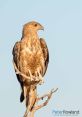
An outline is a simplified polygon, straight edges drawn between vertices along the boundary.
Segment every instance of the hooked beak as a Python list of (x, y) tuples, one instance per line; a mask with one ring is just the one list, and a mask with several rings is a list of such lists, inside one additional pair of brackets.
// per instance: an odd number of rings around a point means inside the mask
[(39, 23), (40, 27), (39, 30), (43, 30), (44, 32), (44, 27), (40, 24)]
[(42, 25), (41, 30), (45, 31), (44, 30), (44, 27)]

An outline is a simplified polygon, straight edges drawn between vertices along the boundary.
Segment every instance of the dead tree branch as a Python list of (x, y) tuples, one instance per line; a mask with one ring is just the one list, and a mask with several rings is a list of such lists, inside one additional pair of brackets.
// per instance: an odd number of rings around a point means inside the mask
[(36, 102), (37, 102), (44, 99), (46, 96), (47, 98), (47, 100), (43, 103), (40, 105), (38, 105), (33, 108), (35, 111), (47, 105), (49, 101), (51, 98), (52, 94), (56, 92), (58, 89), (57, 87), (56, 89), (52, 89), (49, 93), (44, 95), (41, 97), (37, 98)]
[[(34, 113), (39, 109), (47, 105), (52, 96), (52, 94), (56, 92), (58, 89), (57, 87), (56, 89), (52, 89), (49, 93), (45, 94), (42, 96), (38, 98), (38, 96), (35, 103), (35, 104), (32, 109), (28, 114), (26, 111), (24, 117), (34, 117)], [(48, 98), (45, 100), (46, 101), (41, 104), (39, 105), (36, 104), (40, 101), (45, 99), (43, 98), (47, 98), (46, 97)]]

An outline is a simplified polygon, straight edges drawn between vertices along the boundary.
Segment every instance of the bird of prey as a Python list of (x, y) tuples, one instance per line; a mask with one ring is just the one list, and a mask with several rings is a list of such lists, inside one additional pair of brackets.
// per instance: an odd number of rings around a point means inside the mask
[[(29, 103), (33, 103), (34, 105), (35, 100), (36, 90), (35, 90), (37, 86), (37, 84), (39, 84), (43, 82), (43, 77), (45, 74), (48, 66), (49, 60), (49, 54), (48, 50), (47, 45), (44, 39), (40, 38), (39, 37), (37, 32), (39, 31), (37, 30), (42, 30), (44, 29), (42, 25), (40, 23), (33, 21), (32, 22), (26, 23), (23, 28), (22, 35), (22, 37), (20, 41), (16, 42), (13, 48), (12, 55), (13, 53), (13, 61), (17, 69), (17, 71), (15, 68), (15, 72), (19, 71), (17, 74), (16, 72), (17, 78), (21, 86), (22, 90), (20, 98), (21, 103), (25, 98), (26, 100), (26, 106), (31, 105), (33, 105)], [(30, 110), (32, 107), (29, 106)], [(30, 96), (32, 98), (29, 98), (29, 94)], [(34, 94), (34, 98), (33, 96)]]

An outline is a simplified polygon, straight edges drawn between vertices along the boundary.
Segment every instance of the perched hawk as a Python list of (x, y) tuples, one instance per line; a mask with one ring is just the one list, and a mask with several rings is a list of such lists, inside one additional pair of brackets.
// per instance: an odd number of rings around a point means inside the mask
[[(17, 78), (21, 86), (22, 90), (21, 97), (20, 95), (20, 99), (21, 103), (25, 98), (26, 100), (26, 104), (28, 107), (28, 103), (30, 103), (31, 100), (33, 104), (35, 100), (36, 99), (32, 100), (30, 99), (30, 102), (29, 100), (29, 98), (30, 92), (34, 93), (36, 96), (36, 91), (33, 89), (36, 89), (38, 83), (39, 84), (43, 82), (43, 77), (46, 72), (48, 66), (49, 58), (49, 54), (48, 49), (46, 43), (41, 37), (41, 40), (38, 36), (37, 32), (38, 30), (42, 30), (44, 29), (42, 25), (34, 21), (33, 21), (31, 22), (30, 22), (24, 25), (22, 33), (22, 37), (20, 41), (15, 44), (12, 52), (13, 56), (13, 60), (16, 67), (20, 72), (22, 74), (17, 73)], [(26, 76), (28, 77), (23, 77)], [(16, 72), (16, 69), (15, 70)], [(32, 92), (33, 91), (35, 92)]]

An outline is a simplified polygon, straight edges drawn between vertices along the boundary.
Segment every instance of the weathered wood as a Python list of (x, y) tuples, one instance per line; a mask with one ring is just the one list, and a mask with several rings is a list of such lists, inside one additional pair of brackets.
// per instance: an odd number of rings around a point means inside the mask
[[(24, 113), (24, 117), (34, 117), (34, 113), (39, 109), (40, 109), (48, 104), (48, 103), (51, 98), (53, 93), (55, 93), (58, 89), (57, 87), (56, 89), (52, 89), (49, 93), (42, 95), (44, 96), (38, 97), (37, 97), (36, 101), (32, 109), (28, 114), (27, 109), (26, 110), (25, 115)], [(46, 102), (44, 102), (40, 105), (36, 104), (40, 101), (43, 100), (43, 102), (45, 97), (46, 97), (48, 98), (44, 101)], [(27, 106), (27, 108), (28, 108), (28, 107)]]

